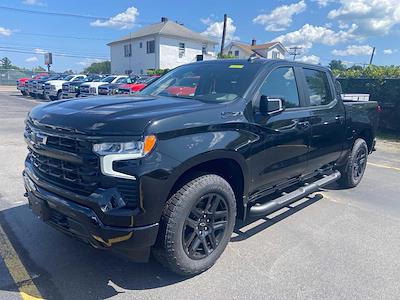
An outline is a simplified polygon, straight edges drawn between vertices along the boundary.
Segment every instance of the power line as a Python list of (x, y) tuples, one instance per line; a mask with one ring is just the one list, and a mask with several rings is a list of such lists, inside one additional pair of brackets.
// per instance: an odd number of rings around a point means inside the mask
[[(63, 49), (52, 48), (50, 49), (46, 47), (46, 49), (42, 49), (41, 47), (26, 45), (20, 46), (22, 45), (12, 45), (8, 44), (4, 45), (0, 44), (0, 48), (6, 49), (19, 50), (29, 51), (33, 51), (37, 54), (43, 54), (48, 52), (57, 53), (65, 53)], [(108, 57), (108, 54), (89, 52), (85, 51), (85, 55), (89, 56)], [(70, 55), (81, 55), (82, 52), (78, 51), (79, 52), (73, 51), (67, 51), (66, 53)]]
[[(32, 14), (46, 15), (62, 17), (70, 17), (83, 19), (96, 20), (106, 21), (110, 19), (110, 17), (98, 16), (86, 15), (60, 12), (50, 11), (34, 10), (17, 8), (13, 7), (6, 6), (0, 5), (0, 9), (6, 10), (23, 13)], [(156, 22), (137, 22), (129, 21), (117, 20), (119, 21), (115, 21), (115, 23), (122, 24), (137, 24), (144, 25), (153, 24)]]
[(293, 51), (288, 54), (293, 55), (293, 61), (295, 61), (297, 55), (301, 54), (298, 52), (297, 51), (302, 49), (302, 47), (296, 46), (288, 48)]
[[(53, 56), (66, 57), (76, 58), (93, 59), (99, 59), (106, 60), (110, 58), (106, 57), (96, 57), (92, 56), (78, 55), (63, 53), (53, 53)], [(24, 50), (14, 49), (10, 48), (0, 47), (0, 52), (20, 53), (29, 54), (43, 55), (45, 53), (39, 53), (34, 51), (28, 50)]]
[(95, 16), (76, 14), (69, 13), (65, 13), (50, 11), (44, 11), (34, 10), (24, 9), (12, 7), (4, 6), (0, 6), (0, 10), (1, 9), (13, 11), (32, 14), (50, 15), (57, 16), (70, 17), (86, 19), (92, 19), (90, 20), (97, 19), (102, 20), (104, 21), (110, 19), (106, 17), (103, 17)]
[(74, 39), (83, 40), (87, 40), (106, 41), (110, 41), (111, 39), (112, 38), (107, 39), (107, 38), (86, 37), (81, 36), (63, 35), (46, 34), (40, 33), (22, 32), (16, 32), (16, 34), (31, 36), (37, 36), (48, 37), (61, 38)]

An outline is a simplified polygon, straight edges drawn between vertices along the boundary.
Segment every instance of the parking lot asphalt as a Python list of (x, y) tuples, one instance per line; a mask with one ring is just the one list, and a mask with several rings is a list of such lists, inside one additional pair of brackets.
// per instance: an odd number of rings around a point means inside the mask
[[(146, 264), (134, 264), (104, 251), (93, 249), (58, 232), (34, 217), (27, 205), (21, 175), (26, 149), (23, 139), (24, 119), (28, 111), (40, 102), (21, 96), (16, 92), (0, 92), (0, 242), (2, 230), (9, 245), (8, 250), (0, 251), (0, 299), (34, 299), (30, 297), (54, 299), (270, 299), (400, 299), (400, 143), (378, 141), (377, 151), (369, 157), (369, 163), (362, 183), (356, 189), (340, 190), (334, 185), (264, 218), (252, 220), (245, 224), (239, 223), (225, 252), (213, 268), (196, 277), (184, 278), (177, 276), (166, 270), (153, 260)], [(26, 286), (38, 289), (39, 295), (25, 294)], [(27, 278), (17, 283), (18, 274), (26, 274)]]

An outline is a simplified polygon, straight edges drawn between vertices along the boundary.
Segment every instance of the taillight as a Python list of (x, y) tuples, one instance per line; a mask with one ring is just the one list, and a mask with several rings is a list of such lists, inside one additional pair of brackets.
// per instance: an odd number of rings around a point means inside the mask
[(377, 113), (381, 113), (382, 111), (382, 109), (380, 105), (377, 105), (376, 108)]

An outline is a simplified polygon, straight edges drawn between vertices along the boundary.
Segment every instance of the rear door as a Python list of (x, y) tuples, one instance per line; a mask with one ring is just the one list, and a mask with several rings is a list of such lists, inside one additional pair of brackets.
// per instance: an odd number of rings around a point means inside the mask
[(310, 113), (310, 120), (311, 132), (310, 143), (309, 160), (306, 172), (308, 174), (323, 167), (335, 162), (339, 157), (341, 153), (345, 138), (345, 110), (342, 100), (337, 98), (334, 88), (334, 84), (330, 75), (324, 68), (312, 67), (302, 67), (302, 75), (303, 84), (305, 88), (306, 104)]
[[(307, 108), (304, 107), (304, 96), (300, 87), (299, 74), (298, 68), (291, 65), (280, 64), (271, 71), (266, 76), (259, 91), (254, 98), (254, 121), (257, 125), (259, 138), (259, 142), (253, 147), (251, 160), (252, 182), (252, 194), (258, 194), (275, 187), (295, 181), (303, 174), (306, 168), (308, 153), (308, 147), (310, 132), (310, 128), (308, 120), (309, 114)], [(266, 96), (270, 98), (279, 98), (284, 99), (286, 108), (283, 112), (275, 115), (264, 115), (257, 111), (258, 103), (261, 96)]]

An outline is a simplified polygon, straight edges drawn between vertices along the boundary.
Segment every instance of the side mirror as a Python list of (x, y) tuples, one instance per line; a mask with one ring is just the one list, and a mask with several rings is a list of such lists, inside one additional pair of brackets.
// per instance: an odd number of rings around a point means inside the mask
[(259, 109), (261, 113), (266, 115), (269, 114), (274, 114), (282, 112), (285, 108), (284, 104), (284, 100), (281, 98), (270, 98), (264, 95), (262, 95), (260, 99)]

